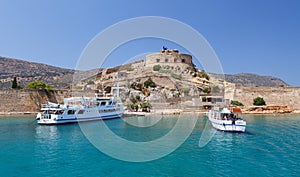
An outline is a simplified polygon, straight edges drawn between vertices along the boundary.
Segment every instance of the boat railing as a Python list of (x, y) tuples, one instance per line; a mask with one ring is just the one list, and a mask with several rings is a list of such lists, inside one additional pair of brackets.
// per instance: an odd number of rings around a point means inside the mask
[(60, 108), (60, 105), (59, 104), (55, 105), (43, 104), (42, 103), (41, 108)]

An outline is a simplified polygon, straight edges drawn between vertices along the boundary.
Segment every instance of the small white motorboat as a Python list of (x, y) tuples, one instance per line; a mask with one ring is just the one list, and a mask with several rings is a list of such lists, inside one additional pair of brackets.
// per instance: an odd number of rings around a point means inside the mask
[(238, 107), (232, 107), (231, 110), (225, 107), (224, 108), (214, 107), (214, 108), (210, 110), (207, 114), (207, 116), (213, 127), (218, 130), (226, 132), (245, 132), (246, 126), (246, 121), (243, 120), (241, 116), (242, 114), (242, 112), (240, 108)]

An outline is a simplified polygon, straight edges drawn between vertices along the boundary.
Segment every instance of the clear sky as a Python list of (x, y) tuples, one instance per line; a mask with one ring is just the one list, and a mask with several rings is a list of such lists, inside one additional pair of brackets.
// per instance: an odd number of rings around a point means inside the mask
[[(191, 26), (204, 36), (214, 49), (219, 58), (225, 73), (254, 73), (262, 75), (271, 75), (281, 78), (289, 84), (295, 86), (300, 86), (300, 0), (212, 0), (202, 1), (198, 0), (192, 1), (167, 0), (159, 1), (153, 0), (149, 1), (141, 0), (115, 1), (111, 0), (105, 1), (49, 0), (0, 0), (0, 56), (10, 57), (68, 68), (74, 68), (81, 53), (90, 40), (101, 31), (117, 22), (131, 18), (143, 16), (161, 16), (176, 19)], [(141, 53), (158, 51), (166, 44), (170, 49), (177, 46), (161, 40), (146, 40), (129, 46), (122, 55), (112, 55), (112, 57), (120, 57), (129, 58)]]

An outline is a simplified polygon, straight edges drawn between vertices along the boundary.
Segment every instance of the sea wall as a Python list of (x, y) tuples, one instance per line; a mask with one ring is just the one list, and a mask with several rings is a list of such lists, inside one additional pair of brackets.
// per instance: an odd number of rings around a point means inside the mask
[(44, 104), (47, 100), (53, 102), (58, 102), (58, 103), (62, 102), (64, 97), (66, 97), (70, 96), (70, 92), (68, 90), (56, 91), (47, 95), (45, 91), (39, 90), (0, 90), (0, 114), (19, 113), (31, 113), (38, 112), (41, 106), (41, 104)]
[(267, 105), (287, 106), (292, 109), (296, 110), (300, 110), (300, 87), (248, 87), (236, 86), (228, 89), (226, 93), (227, 94), (229, 99), (234, 100), (236, 100), (241, 102), (246, 106), (252, 106), (253, 104), (253, 99), (257, 97), (262, 97), (265, 101)]
[[(93, 92), (89, 93), (86, 91), (82, 91), (74, 93), (69, 90), (58, 90), (48, 96), (44, 91), (30, 90), (0, 90), (0, 114), (21, 113), (33, 113), (38, 112), (42, 104), (44, 104), (47, 100), (53, 102), (59, 103), (63, 102), (63, 98), (74, 96), (93, 96)], [(253, 106), (253, 99), (257, 97), (263, 97), (266, 102), (267, 106), (285, 106), (298, 112), (300, 111), (300, 87), (246, 87), (230, 85), (226, 89), (225, 99), (236, 100), (241, 102), (247, 107)]]

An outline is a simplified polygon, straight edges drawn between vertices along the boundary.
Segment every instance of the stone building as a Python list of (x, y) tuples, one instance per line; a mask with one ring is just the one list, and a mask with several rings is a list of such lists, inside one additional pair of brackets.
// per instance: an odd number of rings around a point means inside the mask
[(175, 49), (171, 50), (164, 49), (160, 51), (160, 52), (152, 54), (147, 55), (145, 61), (145, 66), (148, 67), (152, 67), (155, 65), (170, 65), (168, 66), (176, 65), (176, 66), (180, 65), (186, 67), (193, 67), (192, 58), (192, 56), (188, 54), (185, 54), (179, 53), (179, 51)]

